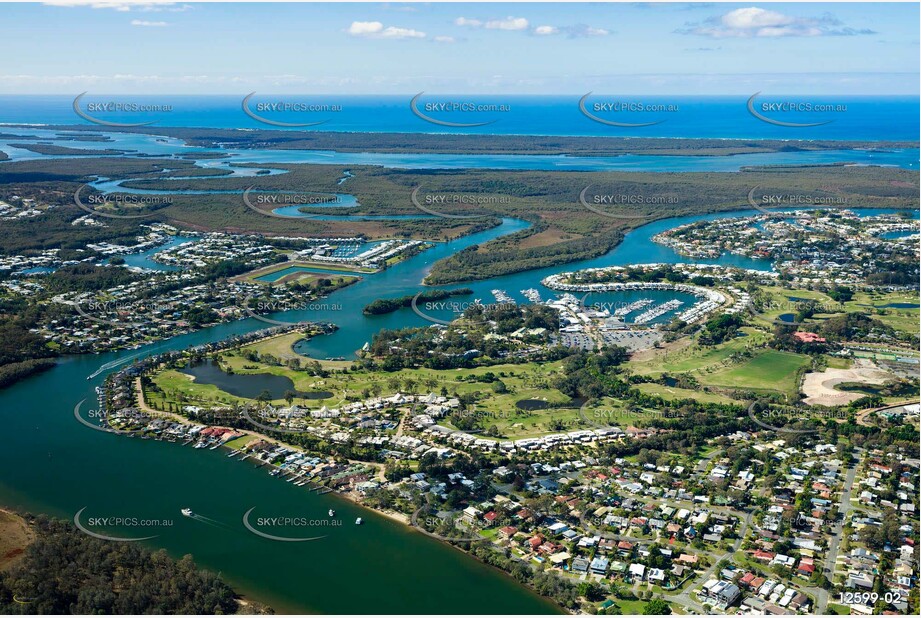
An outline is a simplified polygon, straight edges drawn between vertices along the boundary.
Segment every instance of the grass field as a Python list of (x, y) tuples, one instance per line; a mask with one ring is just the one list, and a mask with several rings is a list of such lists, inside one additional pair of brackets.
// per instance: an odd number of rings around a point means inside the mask
[(753, 358), (699, 377), (702, 383), (727, 388), (761, 391), (775, 391), (790, 395), (798, 391), (800, 370), (810, 364), (809, 356), (774, 350), (765, 350), (755, 354)]
[[(480, 419), (480, 427), (487, 428), (494, 425), (501, 436), (514, 439), (591, 426), (580, 418), (578, 407), (556, 407), (539, 410), (521, 410), (515, 404), (521, 400), (534, 399), (553, 404), (567, 404), (570, 398), (548, 385), (561, 370), (561, 362), (538, 364), (509, 364), (470, 369), (448, 370), (410, 369), (390, 373), (353, 371), (346, 374), (335, 372), (324, 378), (313, 376), (308, 372), (250, 361), (240, 354), (226, 353), (222, 354), (222, 367), (232, 369), (235, 374), (271, 374), (288, 377), (293, 383), (293, 390), (306, 392), (323, 390), (333, 393), (332, 397), (320, 400), (294, 400), (297, 404), (313, 408), (324, 406), (337, 407), (348, 401), (376, 395), (389, 395), (395, 392), (466, 394), (476, 393), (481, 395), (474, 412)], [(226, 393), (214, 385), (197, 382), (178, 370), (166, 369), (153, 376), (152, 380), (162, 392), (149, 391), (145, 393), (147, 403), (156, 409), (167, 410), (172, 406), (191, 405), (215, 406), (242, 403), (249, 400)], [(299, 356), (290, 347), (304, 336), (298, 333), (289, 333), (243, 347), (285, 359)], [(489, 372), (500, 378), (505, 385), (505, 392), (496, 392), (492, 383), (470, 380), (470, 376), (480, 376)], [(353, 365), (347, 361), (319, 361), (326, 369), (341, 369)], [(283, 398), (271, 402), (276, 405), (287, 405)]]
[(689, 372), (691, 371), (700, 372), (710, 368), (714, 368), (727, 361), (732, 355), (765, 342), (769, 336), (764, 332), (754, 328), (744, 327), (741, 330), (746, 336), (738, 337), (713, 347), (701, 347), (693, 345), (684, 348), (676, 352), (666, 351), (657, 354), (650, 359), (638, 362), (631, 362), (629, 366), (634, 372), (645, 375), (652, 374)]
[(0, 510), (0, 571), (7, 569), (18, 561), (22, 556), (26, 548), (32, 541), (34, 536), (23, 518), (4, 510)]
[(649, 383), (636, 385), (636, 388), (644, 393), (652, 395), (656, 395), (671, 401), (685, 399), (694, 399), (701, 402), (727, 404), (738, 403), (738, 401), (718, 393), (693, 390), (667, 386), (659, 384)]
[(237, 438), (226, 443), (225, 444), (226, 447), (232, 449), (239, 449), (245, 446), (249, 443), (258, 439), (254, 436), (250, 435), (244, 435), (243, 437)]
[(771, 308), (755, 317), (756, 322), (764, 326), (769, 325), (781, 315), (787, 313), (795, 313), (797, 303), (788, 299), (791, 297), (816, 300), (828, 312), (815, 315), (818, 320), (833, 315), (840, 306), (840, 312), (857, 312), (864, 313), (898, 330), (915, 334), (919, 334), (919, 319), (921, 312), (916, 308), (902, 308), (884, 307), (891, 304), (919, 304), (918, 293), (902, 292), (874, 293), (861, 291), (855, 292), (853, 299), (841, 305), (822, 292), (802, 289), (790, 289), (774, 286), (760, 289), (771, 296)]
[(848, 311), (864, 311), (888, 325), (898, 330), (915, 334), (919, 334), (919, 319), (921, 312), (918, 308), (901, 308), (883, 307), (889, 304), (911, 304), (917, 306), (919, 302), (919, 293), (899, 292), (892, 292), (883, 294), (863, 292), (859, 292), (845, 305)]
[[(357, 276), (349, 276), (349, 273), (368, 273), (376, 272), (372, 269), (350, 266), (303, 261), (286, 261), (262, 267), (233, 278), (234, 281), (243, 281), (262, 284), (267, 284), (289, 283), (297, 280), (303, 283), (316, 281), (321, 278), (334, 278), (342, 277), (346, 279), (353, 279)], [(293, 272), (274, 281), (259, 280), (259, 278), (293, 268), (304, 269)], [(332, 275), (321, 271), (332, 271), (341, 272), (343, 275)], [(313, 272), (309, 269), (316, 269), (321, 272)]]
[(315, 360), (294, 351), (293, 346), (299, 341), (305, 338), (305, 335), (299, 332), (291, 332), (282, 335), (265, 339), (243, 346), (241, 350), (251, 350), (261, 354), (270, 354), (285, 361), (297, 358), (303, 363), (312, 362), (317, 362), (326, 369), (343, 369), (351, 366), (351, 361), (339, 361)]
[(853, 364), (852, 359), (842, 357), (838, 356), (826, 355), (823, 360), (829, 368), (844, 369), (849, 369)]

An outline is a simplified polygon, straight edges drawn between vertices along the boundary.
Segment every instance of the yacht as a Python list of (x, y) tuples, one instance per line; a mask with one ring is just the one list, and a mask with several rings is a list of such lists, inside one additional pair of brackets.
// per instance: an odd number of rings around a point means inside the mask
[(187, 517), (192, 517), (195, 515), (193, 511), (189, 508), (182, 508), (181, 511), (182, 515), (186, 516)]
[(333, 509), (329, 509), (328, 514), (329, 517), (333, 517), (335, 516), (335, 512)]
[(362, 523), (362, 518), (360, 517), (358, 517), (355, 522), (356, 525), (361, 525)]

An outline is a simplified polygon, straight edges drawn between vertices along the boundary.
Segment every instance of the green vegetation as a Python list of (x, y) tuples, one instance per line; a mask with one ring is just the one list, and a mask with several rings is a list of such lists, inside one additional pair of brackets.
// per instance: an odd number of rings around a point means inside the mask
[(744, 326), (740, 331), (744, 336), (735, 338), (713, 347), (699, 347), (692, 341), (682, 348), (658, 352), (649, 359), (640, 361), (631, 361), (630, 368), (638, 374), (674, 373), (694, 371), (695, 375), (714, 370), (733, 361), (742, 354), (766, 344), (769, 338), (763, 331)]
[[(467, 194), (504, 200), (474, 206), (467, 204), (456, 213), (484, 216), (473, 221), (441, 218), (347, 221), (348, 233), (373, 238), (401, 238), (450, 239), (495, 226), (501, 216), (529, 220), (529, 229), (470, 248), (434, 265), (427, 282), (439, 285), (566, 263), (603, 254), (621, 241), (623, 232), (650, 219), (740, 209), (750, 188), (757, 185), (767, 192), (786, 193), (791, 185), (812, 193), (832, 185), (844, 197), (868, 207), (913, 207), (917, 197), (917, 176), (912, 171), (894, 168), (826, 166), (776, 169), (755, 169), (740, 173), (579, 172), (487, 170), (399, 170), (368, 166), (352, 166), (347, 190), (359, 200), (361, 215), (422, 215), (407, 198), (416, 187), (437, 194)], [(0, 169), (0, 183), (27, 197), (43, 197), (42, 202), (59, 206), (46, 215), (49, 224), (34, 238), (18, 238), (31, 223), (12, 222), (9, 233), (0, 232), (0, 249), (8, 251), (17, 246), (43, 247), (52, 237), (65, 246), (82, 247), (88, 242), (126, 237), (141, 222), (161, 221), (203, 229), (294, 236), (336, 236), (344, 233), (342, 221), (305, 218), (285, 219), (263, 216), (245, 206), (240, 196), (253, 179), (197, 174), (189, 161), (92, 157), (49, 161), (14, 161)], [(137, 213), (151, 215), (139, 220), (113, 220), (107, 228), (75, 228), (68, 223), (84, 213), (71, 203), (74, 190), (95, 175), (133, 180), (125, 186), (154, 190), (204, 190), (237, 191), (241, 194), (172, 195), (170, 205)], [(553, 138), (554, 148), (577, 154), (592, 152), (604, 143), (606, 154), (615, 154), (609, 147), (617, 144), (635, 153), (646, 147), (661, 153), (718, 152), (827, 147), (818, 141), (794, 145), (789, 142), (726, 143), (722, 140), (621, 140), (614, 138)], [(287, 174), (259, 176), (257, 191), (337, 192), (345, 167), (334, 165), (272, 164)], [(579, 202), (580, 191), (591, 184), (596, 194), (639, 195), (661, 198), (669, 203), (631, 207), (636, 219), (612, 219), (586, 209)], [(242, 146), (263, 134), (260, 147), (293, 147), (302, 141), (284, 132), (259, 131), (247, 132), (162, 128), (188, 139), (218, 134)], [(475, 136), (419, 136), (401, 137), (401, 147), (425, 153), (425, 141), (442, 146), (449, 140), (476, 142), (475, 153), (497, 148), (494, 141)], [(336, 148), (348, 150), (348, 141), (379, 142), (394, 138), (379, 134), (310, 134), (303, 138), (319, 147), (324, 139), (337, 139)], [(532, 155), (546, 137), (503, 136), (530, 146)]]
[[(892, 142), (757, 140), (752, 141), (711, 139), (534, 136), (530, 135), (468, 135), (404, 133), (355, 133), (259, 129), (243, 132), (231, 129), (160, 127), (152, 128), (132, 127), (127, 129), (112, 128), (111, 131), (171, 136), (185, 140), (191, 145), (215, 148), (228, 145), (237, 148), (295, 149), (302, 150), (336, 150), (342, 152), (430, 152), (464, 154), (562, 154), (589, 156), (617, 156), (623, 154), (696, 155), (720, 155), (765, 152), (783, 152), (815, 150), (865, 148), (917, 148), (917, 142)], [(77, 131), (94, 130), (84, 125), (67, 125), (50, 128)]]
[(363, 313), (367, 315), (381, 315), (391, 313), (398, 310), (398, 309), (411, 306), (414, 300), (418, 303), (432, 302), (442, 300), (456, 296), (460, 296), (472, 294), (474, 292), (469, 288), (458, 288), (451, 290), (431, 290), (425, 291), (417, 295), (408, 295), (396, 298), (384, 299), (377, 299), (364, 307)]
[(93, 538), (77, 530), (73, 524), (40, 516), (31, 521), (36, 538), (28, 547), (21, 559), (8, 570), (0, 573), (0, 613), (62, 614), (234, 614), (240, 608), (233, 591), (218, 575), (198, 569), (189, 555), (177, 561), (169, 557), (164, 550), (153, 552), (136, 544), (108, 542)]
[(29, 376), (49, 369), (57, 364), (54, 360), (45, 358), (32, 359), (0, 365), (0, 389), (14, 383), (19, 380)]
[(636, 385), (637, 389), (646, 394), (657, 396), (670, 401), (679, 401), (685, 399), (694, 399), (706, 403), (720, 403), (724, 404), (737, 403), (737, 401), (727, 396), (714, 392), (708, 392), (701, 390), (688, 389), (652, 383), (645, 383)]
[(799, 382), (802, 372), (809, 364), (809, 359), (804, 355), (774, 350), (766, 350), (755, 354), (750, 358), (730, 367), (724, 368), (707, 375), (701, 376), (701, 383), (741, 390), (766, 391), (778, 391), (789, 396), (795, 395), (798, 390)]
[(40, 143), (34, 144), (10, 143), (11, 147), (27, 150), (36, 153), (44, 155), (61, 156), (109, 156), (125, 154), (127, 151), (111, 149), (83, 149)]

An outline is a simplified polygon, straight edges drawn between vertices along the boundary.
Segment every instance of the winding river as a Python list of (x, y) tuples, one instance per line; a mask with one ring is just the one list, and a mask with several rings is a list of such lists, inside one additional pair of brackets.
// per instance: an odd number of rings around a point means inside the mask
[[(106, 372), (87, 380), (103, 366), (116, 367), (139, 356), (208, 342), (267, 327), (263, 321), (248, 319), (205, 329), (136, 350), (62, 358), (55, 368), (0, 391), (0, 414), (7, 439), (0, 450), (0, 503), (27, 511), (47, 513), (69, 519), (85, 507), (84, 517), (115, 517), (168, 520), (171, 525), (114, 527), (106, 533), (121, 536), (156, 536), (146, 542), (178, 556), (189, 553), (203, 566), (219, 572), (238, 589), (287, 613), (552, 613), (560, 610), (504, 575), (450, 547), (330, 494), (321, 496), (272, 477), (248, 461), (229, 460), (221, 450), (198, 450), (170, 443), (119, 436), (86, 428), (74, 420), (74, 405), (85, 399), (84, 415), (95, 404), (94, 388), (100, 384)], [(311, 310), (269, 316), (280, 320), (330, 320), (341, 327), (337, 332), (303, 343), (298, 351), (318, 357), (350, 356), (379, 329), (428, 324), (409, 309), (374, 318), (362, 315), (359, 308), (378, 297), (415, 294), (433, 263), (471, 245), (526, 228), (527, 222), (505, 218), (499, 227), (435, 246), (381, 273), (365, 276), (362, 281), (337, 292)], [(492, 302), (491, 289), (502, 289), (521, 300), (520, 289), (539, 288), (546, 299), (551, 292), (538, 286), (543, 276), (564, 270), (618, 264), (684, 261), (671, 250), (651, 242), (653, 234), (693, 220), (754, 214), (756, 210), (658, 221), (633, 230), (615, 250), (596, 259), (467, 284), (483, 302)], [(331, 507), (344, 525), (309, 528), (308, 533), (324, 537), (312, 542), (276, 542), (250, 534), (242, 524), (243, 515), (252, 508), (254, 517), (301, 517), (323, 520)], [(712, 262), (762, 269), (771, 268), (767, 262), (728, 255)], [(189, 518), (178, 515), (181, 508), (190, 507), (200, 516)], [(358, 515), (364, 517), (364, 526), (352, 525)]]

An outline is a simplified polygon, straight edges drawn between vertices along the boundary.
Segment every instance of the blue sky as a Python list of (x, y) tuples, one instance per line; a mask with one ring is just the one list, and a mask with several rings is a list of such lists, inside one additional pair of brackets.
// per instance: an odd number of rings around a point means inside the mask
[(580, 94), (590, 90), (628, 94), (749, 94), (755, 90), (808, 94), (919, 94), (919, 7), (917, 3), (556, 3), (352, 3), (348, 4), (148, 3), (141, 6), (109, 1), (53, 0), (43, 3), (0, 4), (0, 35), (6, 51), (0, 58), (0, 94), (101, 92), (105, 93), (236, 94), (257, 90), (263, 93), (407, 94), (423, 90), (447, 93)]

